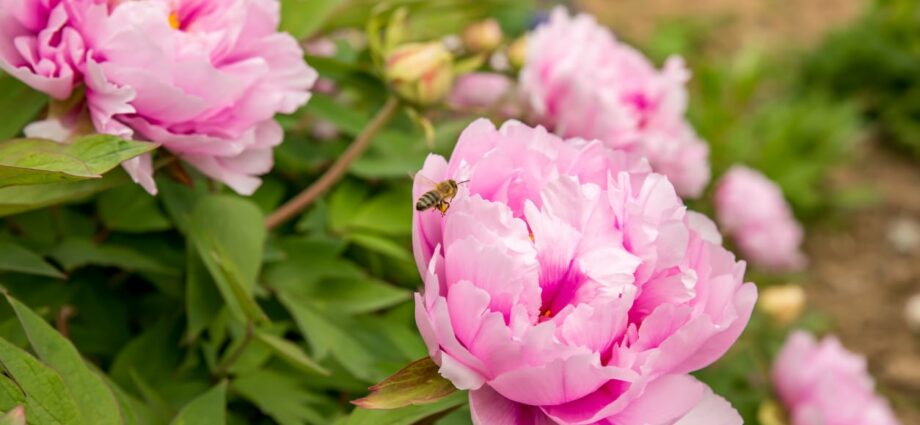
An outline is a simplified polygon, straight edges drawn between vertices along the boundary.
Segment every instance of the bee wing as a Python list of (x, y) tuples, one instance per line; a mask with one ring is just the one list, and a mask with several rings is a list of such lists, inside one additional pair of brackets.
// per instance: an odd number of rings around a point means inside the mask
[(436, 182), (431, 179), (420, 173), (416, 173), (415, 175), (409, 174), (410, 178), (412, 178), (413, 182), (417, 176), (421, 181), (421, 183), (432, 188), (436, 187), (437, 186), (437, 182)]

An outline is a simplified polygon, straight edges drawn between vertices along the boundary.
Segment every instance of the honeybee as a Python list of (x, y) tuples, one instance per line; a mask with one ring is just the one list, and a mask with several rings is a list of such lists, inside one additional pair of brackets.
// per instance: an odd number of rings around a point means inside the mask
[(445, 214), (450, 206), (450, 203), (457, 194), (459, 184), (467, 183), (469, 180), (457, 182), (456, 180), (450, 179), (439, 182), (434, 182), (421, 175), (421, 178), (429, 182), (433, 187), (433, 189), (421, 195), (417, 201), (415, 207), (416, 211), (423, 211), (434, 208), (441, 212), (442, 218)]

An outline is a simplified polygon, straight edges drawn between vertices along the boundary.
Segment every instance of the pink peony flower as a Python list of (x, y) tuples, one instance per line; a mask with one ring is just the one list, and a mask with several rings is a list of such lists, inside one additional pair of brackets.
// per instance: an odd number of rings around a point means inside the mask
[(59, 100), (70, 97), (81, 76), (81, 70), (85, 62), (86, 46), (82, 35), (71, 26), (73, 14), (86, 5), (81, 2), (74, 2), (62, 0), (0, 0), (0, 69), (17, 78), (37, 90)]
[(818, 343), (811, 334), (801, 331), (792, 334), (784, 345), (773, 366), (772, 377), (777, 393), (787, 409), (793, 425), (895, 425), (899, 424), (886, 401), (873, 392), (873, 380), (868, 374), (865, 359), (846, 350), (835, 337), (827, 337)]
[[(292, 113), (308, 100), (317, 74), (303, 62), (303, 51), (292, 36), (277, 32), (280, 16), (280, 3), (274, 0), (194, 0), (179, 2), (164, 0), (122, 1), (112, 8), (109, 18), (94, 36), (94, 53), (87, 66), (87, 98), (95, 125), (99, 131), (131, 135), (159, 143), (206, 174), (225, 183), (241, 194), (251, 194), (261, 184), (258, 175), (266, 173), (272, 168), (272, 148), (282, 142), (283, 131), (273, 118), (276, 113)], [(132, 175), (150, 191), (154, 188), (148, 165), (142, 159)]]
[(526, 61), (520, 75), (521, 90), (528, 99), (536, 119), (564, 136), (601, 140), (613, 147), (641, 153), (648, 158), (654, 170), (667, 175), (682, 196), (696, 197), (701, 194), (709, 179), (708, 145), (698, 138), (684, 117), (687, 107), (687, 95), (685, 87), (689, 74), (682, 59), (676, 56), (669, 59), (662, 70), (658, 70), (638, 51), (620, 42), (605, 28), (599, 25), (590, 15), (582, 14), (572, 17), (561, 7), (553, 11), (548, 22), (535, 30), (528, 40)]
[(452, 179), (463, 182), (445, 217), (436, 211), (415, 212), (413, 231), (414, 254), (425, 283), (424, 293), (416, 295), (416, 323), (441, 374), (469, 393), (475, 424), (741, 424), (741, 419), (728, 404), (686, 373), (708, 366), (729, 348), (748, 322), (756, 297), (755, 285), (742, 283), (744, 266), (720, 245), (715, 226), (701, 214), (688, 212), (666, 177), (651, 173), (646, 163), (625, 152), (609, 150), (600, 141), (566, 140), (512, 120), (497, 130), (489, 121), (479, 119), (463, 132), (449, 162), (439, 156), (430, 156), (415, 181), (414, 194), (421, 197), (433, 181)]
[[(330, 58), (336, 56), (337, 47), (336, 42), (329, 38), (321, 38), (307, 43), (304, 47), (306, 54), (313, 56)], [(320, 77), (316, 81), (312, 89), (314, 93), (319, 93), (327, 95), (333, 95), (339, 90), (334, 80)]]
[(800, 249), (803, 237), (803, 231), (800, 225), (795, 219), (778, 186), (757, 171), (741, 166), (734, 166), (721, 178), (716, 188), (714, 199), (717, 218), (723, 230), (732, 236), (738, 247), (747, 259), (763, 267), (784, 271), (800, 270), (808, 262)]
[[(282, 142), (283, 132), (273, 118), (276, 113), (292, 113), (307, 101), (317, 74), (303, 62), (303, 51), (292, 36), (277, 32), (281, 9), (277, 0), (154, 0), (110, 2), (91, 0), (0, 0), (0, 43), (3, 68), (16, 67), (18, 77), (57, 98), (68, 97), (75, 84), (84, 83), (87, 106), (96, 131), (156, 142), (209, 176), (222, 181), (241, 194), (251, 194), (260, 184), (259, 176), (272, 168), (272, 148)], [(156, 192), (150, 156), (142, 156), (122, 164), (133, 178), (152, 194)], [(8, 31), (7, 22), (19, 23)], [(55, 127), (46, 123), (38, 129)]]
[(453, 107), (463, 109), (488, 110), (497, 106), (502, 102), (507, 102), (514, 89), (514, 82), (508, 77), (502, 74), (486, 72), (478, 72), (463, 75), (457, 78), (448, 98), (448, 103)]

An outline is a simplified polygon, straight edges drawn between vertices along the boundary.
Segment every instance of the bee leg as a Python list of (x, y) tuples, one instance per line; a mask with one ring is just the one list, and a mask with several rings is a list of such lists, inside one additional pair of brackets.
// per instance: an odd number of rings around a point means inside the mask
[(442, 217), (446, 216), (446, 212), (449, 208), (451, 204), (450, 203), (449, 201), (445, 200), (439, 204), (438, 208), (441, 212)]

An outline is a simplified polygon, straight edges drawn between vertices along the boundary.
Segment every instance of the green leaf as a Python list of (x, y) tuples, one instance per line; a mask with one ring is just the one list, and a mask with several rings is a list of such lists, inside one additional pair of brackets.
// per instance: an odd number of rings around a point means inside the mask
[[(227, 370), (227, 374), (235, 376), (263, 368), (265, 364), (275, 356), (273, 349), (266, 344), (257, 341), (250, 343), (249, 340), (256, 338), (256, 331), (250, 325), (233, 322), (227, 323), (229, 331), (234, 334), (233, 342), (225, 348), (219, 364), (225, 364), (231, 356), (237, 356), (235, 360)], [(259, 328), (258, 332), (278, 337), (284, 334), (289, 326), (284, 322), (272, 322), (271, 324)], [(315, 372), (312, 376), (318, 376)], [(216, 370), (218, 366), (211, 369)]]
[(302, 290), (325, 278), (361, 278), (365, 275), (355, 264), (341, 257), (345, 244), (338, 240), (315, 238), (287, 238), (280, 241), (281, 248), (286, 259), (267, 266), (262, 279), (274, 288), (293, 291), (298, 293)]
[(347, 234), (347, 239), (357, 245), (369, 250), (400, 261), (410, 262), (413, 260), (412, 255), (406, 247), (395, 242), (388, 238), (369, 233), (359, 232)]
[(349, 224), (352, 228), (369, 230), (390, 235), (411, 235), (412, 205), (412, 196), (408, 190), (399, 190), (391, 191), (376, 197), (361, 206)]
[(4, 93), (0, 98), (0, 111), (4, 111), (4, 115), (0, 123), (0, 140), (6, 140), (20, 134), (24, 126), (34, 120), (48, 102), (48, 97), (24, 84), (15, 78), (7, 75), (0, 75), (0, 93)]
[(8, 295), (7, 299), (18, 317), (34, 351), (47, 364), (59, 372), (67, 387), (72, 393), (84, 418), (91, 418), (94, 425), (122, 424), (121, 412), (115, 397), (103, 380), (87, 367), (78, 351), (68, 340), (56, 332), (50, 325), (24, 305)]
[(53, 266), (49, 264), (40, 256), (18, 245), (8, 242), (0, 241), (0, 271), (9, 271), (28, 274), (58, 278), (64, 278), (65, 276)]
[(127, 389), (131, 390), (139, 377), (145, 382), (155, 385), (165, 380), (174, 372), (181, 360), (181, 352), (177, 349), (178, 335), (176, 327), (176, 320), (171, 318), (162, 318), (144, 330), (144, 332), (124, 345), (115, 357), (108, 372), (112, 380)]
[(197, 339), (199, 334), (216, 318), (222, 307), (221, 295), (201, 259), (189, 242), (186, 252), (187, 259), (186, 274), (186, 297), (185, 295), (187, 323), (186, 341), (193, 341)]
[(105, 192), (98, 197), (97, 204), (99, 216), (104, 225), (112, 230), (127, 232), (135, 232), (139, 233), (166, 230), (172, 225), (157, 205), (154, 197), (148, 194), (138, 185), (126, 185)]
[(455, 393), (434, 403), (415, 406), (410, 406), (392, 410), (373, 410), (358, 408), (353, 411), (345, 425), (412, 425), (422, 420), (448, 411), (464, 404), (468, 398), (466, 392), (455, 392)]
[(0, 217), (6, 216), (58, 204), (82, 200), (92, 195), (124, 183), (129, 182), (125, 174), (112, 172), (100, 179), (84, 181), (26, 186), (17, 186), (0, 188)]
[(255, 334), (255, 338), (270, 348), (280, 358), (296, 368), (309, 373), (317, 373), (328, 376), (329, 372), (305, 354), (299, 346), (283, 338), (269, 334), (260, 330), (256, 330)]
[(184, 407), (172, 421), (171, 425), (226, 424), (226, 420), (226, 381), (223, 381), (213, 388), (190, 402)]
[(281, 373), (271, 369), (265, 369), (239, 376), (231, 384), (235, 392), (258, 407), (262, 412), (270, 416), (281, 425), (300, 425), (307, 423), (318, 425), (325, 425), (331, 423), (308, 406), (308, 402), (316, 402), (316, 398), (304, 389), (299, 381), (288, 374)]
[(435, 425), (473, 425), (472, 423), (471, 412), (468, 405), (466, 406), (462, 406), (439, 419), (435, 423)]
[(355, 405), (368, 409), (393, 409), (413, 405), (421, 405), (433, 403), (454, 393), (456, 389), (450, 381), (442, 377), (439, 373), (439, 366), (433, 362), (429, 356), (411, 363), (396, 373), (370, 388), (371, 394), (366, 397), (353, 401)]
[[(150, 417), (158, 423), (164, 423), (177, 414), (176, 410), (165, 400), (159, 392), (155, 389), (134, 370), (130, 373), (136, 392), (144, 399), (144, 406), (149, 411)], [(141, 403), (138, 399), (135, 403)]]
[[(26, 397), (19, 385), (13, 379), (9, 373), (5, 374), (0, 374), (0, 409), (5, 410), (9, 410), (26, 403)], [(2, 365), (2, 359), (0, 359), (0, 365)]]
[(290, 33), (295, 37), (299, 39), (303, 39), (308, 37), (321, 27), (327, 17), (331, 15), (340, 4), (344, 3), (345, 0), (282, 0), (282, 9), (280, 29)]
[(426, 158), (432, 153), (448, 155), (463, 129), (467, 127), (470, 122), (469, 118), (445, 121), (436, 127), (433, 148), (424, 142), (424, 136), (414, 133), (390, 131), (381, 133), (379, 142), (375, 142), (366, 153), (352, 163), (349, 171), (352, 175), (367, 179), (394, 179), (406, 181), (409, 174), (417, 172), (422, 166)]
[(171, 276), (178, 276), (180, 272), (162, 263), (156, 258), (128, 247), (111, 244), (97, 245), (89, 240), (72, 238), (65, 240), (59, 245), (53, 249), (50, 255), (68, 271), (89, 265), (116, 267), (124, 270), (153, 273)]
[(257, 204), (262, 211), (267, 214), (275, 210), (285, 198), (285, 185), (278, 179), (267, 176), (262, 178), (263, 181), (256, 192), (249, 197), (250, 200)]
[(368, 326), (374, 331), (387, 338), (397, 350), (405, 360), (416, 359), (428, 354), (428, 350), (415, 325), (415, 305), (411, 302), (402, 304), (381, 315), (365, 316), (361, 318), (377, 326)]
[(172, 221), (183, 234), (188, 234), (191, 223), (191, 217), (195, 206), (200, 198), (204, 198), (207, 192), (200, 186), (191, 188), (166, 178), (159, 178), (156, 182), (160, 192), (159, 197), (162, 201), (166, 211)]
[(34, 424), (58, 424), (62, 425), (77, 424), (88, 424), (81, 415), (71, 392), (59, 374), (22, 350), (3, 339), (0, 339), (0, 359), (5, 369), (25, 395), (25, 403)]
[(303, 284), (298, 292), (306, 296), (314, 303), (330, 310), (348, 314), (355, 314), (372, 312), (396, 305), (411, 298), (411, 292), (368, 277), (363, 278), (343, 278), (327, 280), (317, 284)]
[(97, 373), (109, 387), (115, 396), (121, 409), (124, 419), (125, 425), (158, 425), (164, 422), (158, 419), (149, 407), (139, 400), (131, 396), (109, 379), (102, 372), (97, 371)]
[(359, 134), (370, 119), (369, 115), (357, 112), (353, 109), (339, 103), (329, 96), (321, 95), (314, 95), (305, 107), (305, 112), (311, 116), (331, 122), (340, 130), (353, 137)]
[(233, 316), (242, 321), (250, 320), (259, 323), (268, 321), (267, 317), (253, 297), (253, 293), (261, 264), (266, 235), (263, 216), (259, 208), (250, 202), (236, 197), (218, 195), (206, 197), (198, 202), (192, 214), (190, 235), (204, 264), (210, 273)]
[(348, 180), (339, 185), (330, 196), (328, 216), (330, 227), (333, 231), (342, 232), (346, 230), (354, 217), (359, 210), (367, 195), (367, 185)]
[(16, 407), (8, 412), (2, 417), (0, 417), (0, 425), (26, 425), (26, 419), (25, 410), (24, 406), (21, 405)]
[(376, 360), (375, 355), (371, 352), (346, 329), (348, 323), (343, 317), (334, 317), (326, 311), (320, 311), (313, 307), (308, 299), (284, 292), (279, 292), (278, 297), (294, 318), (299, 328), (311, 345), (315, 359), (322, 359), (330, 353), (354, 376), (372, 383), (378, 379), (373, 367)]
[(0, 143), (0, 187), (19, 185), (32, 185), (101, 178), (102, 174), (112, 169), (122, 162), (155, 149), (158, 145), (152, 143), (124, 140), (114, 136), (98, 134), (82, 137), (68, 144), (42, 139), (18, 139)]

